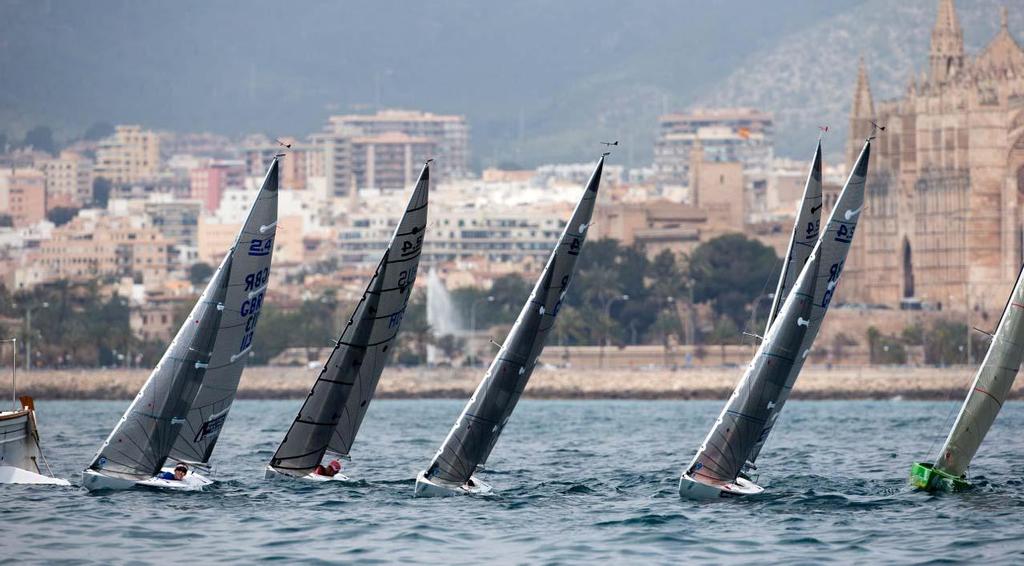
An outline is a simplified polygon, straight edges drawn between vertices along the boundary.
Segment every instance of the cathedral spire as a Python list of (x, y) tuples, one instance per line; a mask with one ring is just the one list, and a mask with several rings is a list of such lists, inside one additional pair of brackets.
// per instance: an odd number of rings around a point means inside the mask
[(851, 119), (862, 118), (874, 118), (873, 100), (866, 67), (863, 56), (859, 58), (858, 73), (854, 93), (851, 115)]
[(867, 69), (863, 56), (861, 55), (858, 66), (858, 72), (853, 97), (850, 116), (847, 163), (851, 165), (858, 155), (865, 139), (872, 134), (872, 122), (875, 118), (875, 114)]
[(930, 53), (931, 81), (941, 83), (948, 81), (963, 64), (964, 51), (963, 46), (963, 34), (958, 19), (953, 0), (939, 0), (937, 19), (932, 32)]

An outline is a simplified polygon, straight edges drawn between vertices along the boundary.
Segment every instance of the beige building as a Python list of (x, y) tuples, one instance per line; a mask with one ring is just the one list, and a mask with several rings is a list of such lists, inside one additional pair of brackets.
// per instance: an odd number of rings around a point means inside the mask
[(45, 184), (45, 175), (39, 170), (27, 168), (0, 170), (0, 214), (11, 216), (14, 227), (20, 227), (36, 223), (46, 218), (47, 206)]
[(460, 115), (440, 115), (427, 112), (404, 110), (383, 110), (373, 114), (340, 115), (331, 117), (329, 130), (336, 132), (356, 131), (363, 135), (372, 136), (391, 133), (401, 133), (415, 137), (431, 139), (437, 144), (437, 154), (431, 157), (436, 158), (438, 171), (442, 177), (464, 177), (469, 171), (469, 127), (465, 117)]
[(62, 151), (59, 157), (41, 160), (36, 163), (36, 167), (42, 171), (45, 176), (45, 189), (47, 197), (47, 208), (66, 207), (81, 207), (91, 202), (93, 195), (93, 166), (90, 160), (72, 151)]
[[(243, 151), (247, 175), (254, 177), (264, 177), (275, 155), (283, 155), (279, 163), (281, 188), (288, 190), (304, 190), (308, 188), (310, 177), (324, 177), (324, 148), (318, 133), (313, 142), (303, 143), (291, 137), (280, 138), (280, 143), (276, 140), (266, 140), (246, 146)], [(282, 143), (291, 146), (285, 148)]]
[(42, 243), (39, 249), (30, 254), (31, 261), (48, 269), (49, 279), (91, 280), (100, 278), (131, 277), (144, 284), (156, 284), (166, 279), (170, 269), (171, 242), (166, 239), (141, 216), (112, 216), (101, 210), (84, 210), (68, 223), (53, 230), (51, 239)]
[(643, 246), (647, 256), (652, 258), (667, 249), (675, 253), (689, 253), (700, 244), (708, 226), (708, 212), (690, 205), (659, 199), (636, 203), (599, 205), (595, 212), (594, 235), (598, 238), (613, 238), (628, 246), (636, 244)]
[[(323, 157), (323, 172), (329, 194), (336, 196), (346, 196), (354, 188), (406, 189), (405, 179), (416, 174), (425, 159), (432, 158), (436, 159), (432, 174), (435, 181), (441, 178), (460, 178), (468, 175), (468, 146), (469, 128), (464, 115), (438, 115), (426, 112), (397, 110), (384, 110), (373, 114), (332, 116), (323, 133), (312, 137), (312, 145), (320, 150)], [(399, 175), (398, 165), (407, 166)], [(405, 158), (407, 153), (411, 156), (411, 161)], [(370, 162), (371, 157), (381, 163)]]
[(871, 120), (886, 127), (873, 144), (864, 216), (848, 263), (842, 293), (845, 301), (892, 305), (920, 301), (947, 309), (975, 311), (978, 325), (986, 329), (996, 321), (1024, 258), (1024, 52), (1009, 31), (1004, 10), (1000, 31), (975, 57), (964, 53), (962, 32), (952, 0), (941, 0), (932, 34), (928, 71), (920, 77), (909, 77), (904, 96), (874, 104), (864, 64), (859, 70), (850, 122), (849, 163), (872, 130)]
[(701, 145), (707, 161), (742, 162), (745, 172), (762, 174), (768, 170), (773, 156), (773, 119), (772, 114), (749, 108), (720, 108), (716, 109), (702, 109), (689, 113), (666, 114), (660, 117), (657, 137), (654, 148), (654, 164), (656, 181), (660, 184), (685, 186), (693, 179), (690, 170), (692, 153), (696, 145)]
[(97, 162), (95, 168), (95, 176), (105, 178), (116, 184), (123, 183), (134, 183), (155, 177), (160, 167), (160, 141), (157, 132), (143, 130), (137, 125), (118, 125), (113, 136), (101, 142), (97, 151)]
[(145, 341), (169, 341), (177, 330), (175, 312), (180, 308), (188, 308), (184, 301), (171, 299), (148, 300), (145, 304), (136, 305), (131, 308), (129, 322), (132, 333), (138, 338)]
[(718, 232), (729, 232), (742, 231), (746, 218), (743, 164), (735, 161), (727, 161), (707, 160), (701, 144), (696, 144), (693, 150), (690, 171), (690, 183), (694, 205), (707, 213), (708, 222)]

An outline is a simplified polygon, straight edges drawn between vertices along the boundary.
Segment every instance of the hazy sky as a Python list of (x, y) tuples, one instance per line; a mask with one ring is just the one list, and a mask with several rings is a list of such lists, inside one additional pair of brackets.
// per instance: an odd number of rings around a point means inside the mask
[[(658, 112), (688, 107), (760, 55), (812, 29), (826, 29), (845, 15), (878, 12), (879, 0), (795, 0), (669, 1), (580, 0), (500, 2), (456, 1), (423, 2), (147, 1), (0, 0), (0, 131), (14, 136), (37, 124), (51, 125), (61, 137), (77, 135), (94, 121), (129, 122), (173, 130), (300, 135), (320, 129), (331, 113), (368, 110), (378, 104), (468, 115), (476, 162), (518, 158), (526, 163), (587, 156), (595, 136), (631, 138), (641, 153), (649, 151)], [(930, 27), (936, 1), (917, 0), (910, 3)]]

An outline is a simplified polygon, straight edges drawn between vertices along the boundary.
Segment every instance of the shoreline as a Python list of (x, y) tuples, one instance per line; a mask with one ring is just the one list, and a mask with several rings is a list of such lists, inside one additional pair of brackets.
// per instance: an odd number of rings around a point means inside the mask
[[(523, 396), (528, 399), (547, 399), (724, 400), (730, 395), (743, 370), (740, 366), (673, 370), (665, 369), (607, 369), (537, 368)], [(808, 367), (802, 373), (793, 391), (792, 399), (821, 400), (962, 400), (966, 395), (976, 368), (965, 366), (940, 368), (924, 367), (876, 367), (859, 368)], [(18, 373), (18, 395), (30, 395), (39, 400), (131, 400), (150, 373), (147, 369), (80, 369), (76, 370), (40, 370)], [(376, 399), (466, 399), (473, 393), (485, 368), (419, 368), (389, 368), (381, 378)], [(320, 370), (291, 366), (254, 366), (246, 370), (240, 383), (238, 399), (304, 399)], [(1024, 380), (1017, 380), (1008, 399), (1024, 399)]]

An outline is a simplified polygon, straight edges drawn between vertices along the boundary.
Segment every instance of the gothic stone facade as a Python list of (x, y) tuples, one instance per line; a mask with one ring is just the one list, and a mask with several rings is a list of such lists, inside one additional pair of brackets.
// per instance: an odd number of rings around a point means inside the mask
[(866, 208), (846, 271), (844, 301), (896, 306), (906, 299), (914, 299), (952, 311), (972, 310), (971, 323), (983, 328), (995, 325), (1024, 257), (1024, 52), (1007, 29), (1005, 9), (1002, 29), (981, 53), (974, 57), (964, 57), (962, 34), (952, 0), (941, 0), (932, 39), (929, 72), (910, 81), (903, 98), (873, 104), (866, 73), (862, 63), (854, 96), (848, 153), (850, 163), (875, 123), (886, 126), (873, 143)]

